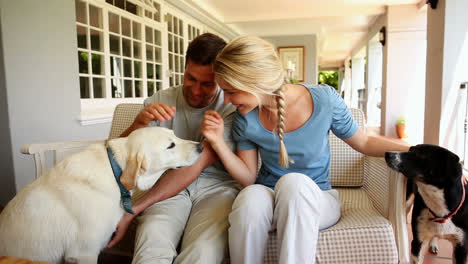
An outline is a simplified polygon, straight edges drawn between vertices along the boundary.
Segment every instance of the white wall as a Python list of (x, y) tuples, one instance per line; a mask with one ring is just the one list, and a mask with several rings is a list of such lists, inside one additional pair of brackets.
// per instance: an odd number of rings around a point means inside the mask
[(317, 39), (315, 35), (303, 35), (301, 36), (288, 36), (266, 37), (261, 37), (271, 43), (276, 47), (289, 46), (304, 46), (305, 52), (304, 78), (304, 83), (311, 84), (318, 84), (318, 64), (317, 43)]
[(426, 12), (418, 9), (416, 5), (387, 6), (386, 32), (387, 30), (386, 43), (383, 50), (383, 70), (382, 107), (381, 132), (387, 136), (396, 136), (395, 127), (395, 123), (397, 119), (404, 115), (407, 120), (407, 131), (410, 143), (422, 143), (423, 138), (424, 120), (425, 71), (426, 69)]
[(2, 49), (2, 57), (4, 68), (0, 68), (2, 78), (0, 84), (0, 95), (7, 95), (0, 100), (0, 110), (6, 110), (0, 112), (0, 120), (2, 124), (0, 134), (5, 142), (5, 147), (2, 151), (2, 163), (13, 164), (13, 168), (2, 172), (0, 190), (0, 204), (4, 205), (19, 190), (32, 181), (35, 173), (34, 163), (32, 157), (21, 154), (20, 149), (23, 144), (38, 142), (106, 138), (111, 124), (106, 124), (82, 127), (77, 121), (80, 111), (75, 15), (75, 0), (0, 0), (0, 17)]

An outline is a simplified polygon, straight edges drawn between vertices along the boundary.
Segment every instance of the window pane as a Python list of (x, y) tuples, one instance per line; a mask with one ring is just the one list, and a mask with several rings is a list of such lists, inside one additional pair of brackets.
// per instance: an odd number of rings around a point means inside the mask
[(91, 49), (97, 51), (103, 51), (103, 36), (102, 32), (91, 29), (90, 31), (91, 35), (90, 34), (91, 40)]
[(119, 34), (120, 32), (119, 20), (119, 16), (110, 12), (109, 13), (109, 30), (112, 32)]
[(110, 52), (113, 54), (120, 55), (120, 38), (117, 36), (115, 36), (111, 34), (110, 33), (109, 38)]
[(154, 82), (147, 82), (147, 95), (149, 96), (153, 95), (155, 91)]
[(157, 30), (154, 30), (154, 44), (160, 46), (161, 46), (161, 32)]
[(178, 38), (174, 36), (174, 44), (173, 42), (174, 47), (174, 51), (175, 53), (179, 53), (178, 42), (179, 44)]
[(174, 25), (173, 23), (174, 27), (174, 31), (172, 31), (176, 34), (179, 34), (178, 29), (178, 24), (179, 26), (178, 21), (179, 20), (175, 17), (173, 17), (173, 21)]
[(169, 32), (173, 32), (172, 25), (172, 15), (168, 14), (166, 15), (166, 19), (168, 26), (168, 30)]
[(114, 4), (113, 0), (106, 0), (106, 2), (112, 5), (114, 5)]
[(156, 77), (157, 80), (161, 80), (161, 65), (155, 65)]
[(136, 39), (140, 40), (141, 38), (141, 26), (140, 24), (136, 22), (132, 22), (133, 28), (133, 38)]
[(93, 78), (93, 92), (94, 98), (104, 98), (104, 78)]
[(169, 52), (173, 52), (173, 36), (170, 34), (168, 34), (168, 48)]
[(145, 16), (148, 18), (152, 19), (152, 12), (148, 11), (150, 10), (145, 10)]
[(175, 56), (175, 69), (174, 67), (175, 72), (180, 72), (179, 69), (179, 60), (177, 56)]
[(154, 8), (158, 11), (155, 11), (154, 16), (154, 20), (159, 22), (160, 20), (160, 4), (155, 2), (153, 2), (153, 4)]
[(146, 27), (145, 30), (146, 34), (145, 35), (147, 44), (148, 43), (153, 43), (153, 37), (152, 32), (153, 32), (151, 28), (150, 27)]
[(179, 46), (180, 50), (179, 54), (183, 54), (182, 55), (184, 54), (184, 48), (183, 44), (184, 46), (183, 38), (180, 38), (179, 41)]
[(162, 83), (160, 82), (156, 82), (157, 88), (156, 86), (156, 91), (160, 91), (162, 88)]
[(126, 1), (126, 10), (131, 13), (137, 15), (137, 6), (134, 4), (128, 1)]
[(146, 45), (146, 60), (149, 61), (153, 61), (153, 46), (149, 45)]
[(110, 60), (111, 72), (111, 76), (121, 77), (122, 76), (121, 69), (121, 59), (116, 57), (111, 57)]
[(141, 44), (140, 42), (134, 41), (133, 44), (133, 57), (136, 58), (141, 59)]
[(180, 62), (181, 71), (182, 73), (185, 72), (184, 61), (184, 57), (181, 57), (179, 58)]
[(124, 58), (123, 63), (124, 77), (131, 77), (132, 75), (132, 65), (131, 60), (125, 59)]
[(115, 6), (117, 6), (117, 7), (125, 10), (125, 2), (127, 1), (123, 0), (114, 0)]
[(86, 4), (84, 1), (80, 0), (76, 0), (75, 2), (76, 14), (76, 21), (85, 24), (87, 24), (87, 15)]
[(122, 87), (121, 80), (119, 79), (111, 79), (111, 86), (112, 98), (122, 98)]
[(136, 81), (134, 82), (135, 92), (135, 97), (141, 97), (143, 96), (142, 89), (142, 82), (140, 81)]
[(104, 64), (103, 62), (104, 56), (97, 54), (92, 54), (92, 73), (95, 74), (100, 75), (104, 75)]
[(155, 48), (155, 61), (157, 62), (161, 62), (161, 48)]
[(96, 7), (92, 5), (89, 5), (89, 11), (90, 25), (98, 28), (102, 28), (102, 12), (101, 8)]
[(132, 81), (130, 80), (124, 80), (125, 93), (124, 94), (126, 98), (133, 97), (133, 94), (132, 89), (133, 91), (132, 85)]
[(79, 73), (88, 73), (88, 53), (80, 51), (78, 51), (79, 69)]
[(173, 62), (173, 55), (171, 54), (169, 54), (169, 69), (173, 71), (174, 71)]
[(147, 63), (147, 78), (149, 79), (153, 79), (154, 77), (154, 75), (153, 64), (149, 63)]
[(77, 26), (77, 37), (78, 47), (81, 48), (87, 49), (87, 27)]
[(180, 34), (178, 35), (183, 36), (183, 29), (182, 31), (183, 27), (183, 23), (182, 20), (179, 20), (179, 22)]
[(122, 52), (124, 56), (131, 57), (131, 41), (129, 39), (123, 38), (122, 39)]
[(139, 61), (134, 61), (134, 78), (141, 78), (141, 62)]
[(90, 98), (89, 87), (89, 78), (87, 77), (80, 77), (80, 98)]
[(123, 17), (121, 17), (121, 22), (122, 34), (126, 36), (131, 37), (131, 24), (130, 20), (127, 19)]

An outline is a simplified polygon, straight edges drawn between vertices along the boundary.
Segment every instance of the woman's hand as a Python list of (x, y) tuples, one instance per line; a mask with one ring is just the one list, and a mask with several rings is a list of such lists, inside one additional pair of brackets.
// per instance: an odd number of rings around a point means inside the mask
[(224, 121), (222, 117), (215, 111), (211, 110), (209, 110), (205, 112), (204, 118), (202, 122), (201, 128), (201, 132), (208, 142), (213, 146), (224, 140)]

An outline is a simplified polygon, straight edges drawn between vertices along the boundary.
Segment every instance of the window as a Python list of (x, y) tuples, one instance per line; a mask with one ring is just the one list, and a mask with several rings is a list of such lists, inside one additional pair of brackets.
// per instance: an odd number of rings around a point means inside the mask
[(167, 24), (168, 36), (168, 46), (169, 64), (170, 78), (169, 85), (172, 87), (182, 85), (183, 81), (184, 69), (184, 33), (183, 26), (184, 24), (182, 20), (173, 15), (168, 13), (165, 18)]
[(105, 90), (104, 77), (105, 73), (104, 68), (104, 61), (103, 44), (104, 40), (103, 35), (102, 9), (90, 4), (80, 1), (76, 1), (77, 38), (78, 50), (77, 54), (78, 58), (79, 66), (80, 94), (81, 98), (105, 98)]
[(203, 31), (204, 25), (169, 5), (165, 4), (164, 0), (75, 0), (76, 14), (77, 50), (79, 84), (81, 103), (81, 115), (80, 119), (82, 124), (93, 124), (111, 121), (114, 107), (120, 103), (142, 103), (145, 98), (166, 87), (180, 86), (183, 82), (184, 66), (185, 60), (184, 53), (189, 42)]
[(143, 97), (142, 84), (143, 77), (142, 74), (142, 39), (141, 24), (125, 17), (109, 12), (108, 14), (109, 34), (110, 66), (110, 70), (111, 98), (118, 98)]

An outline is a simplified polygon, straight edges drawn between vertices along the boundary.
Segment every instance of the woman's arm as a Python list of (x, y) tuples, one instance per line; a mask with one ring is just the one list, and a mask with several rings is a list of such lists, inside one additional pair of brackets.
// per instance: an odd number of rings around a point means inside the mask
[(349, 138), (343, 140), (354, 149), (366, 155), (379, 157), (383, 157), (387, 151), (408, 151), (410, 146), (407, 142), (397, 142), (387, 138), (383, 136), (370, 136), (365, 133), (359, 128), (358, 128), (357, 132)]
[(201, 128), (202, 133), (210, 144), (213, 149), (217, 154), (226, 169), (234, 179), (238, 181), (241, 185), (245, 186), (253, 184), (255, 181), (257, 173), (258, 163), (257, 149), (245, 150), (238, 150), (236, 156), (226, 143), (224, 139), (224, 123), (222, 117), (216, 112), (211, 110), (206, 112)]

